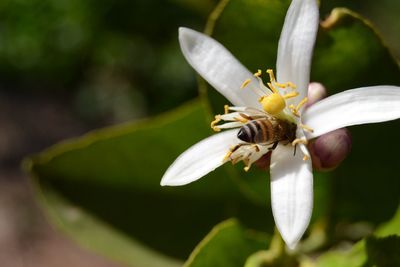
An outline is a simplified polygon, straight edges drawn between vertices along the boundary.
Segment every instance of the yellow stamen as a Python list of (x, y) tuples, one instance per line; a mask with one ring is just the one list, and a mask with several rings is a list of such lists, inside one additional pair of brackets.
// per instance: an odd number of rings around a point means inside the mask
[(229, 113), (229, 105), (224, 105), (224, 113), (227, 114)]
[(220, 115), (216, 115), (214, 120), (212, 121), (210, 125), (213, 130), (217, 132), (221, 131), (222, 130), (215, 125), (221, 121)]
[(308, 99), (307, 97), (304, 97), (299, 103), (296, 107), (296, 111), (299, 111), (304, 104), (307, 103)]
[(293, 89), (296, 89), (297, 87), (294, 83), (290, 82), (287, 82), (287, 86)]
[(279, 91), (271, 84), (273, 83), (267, 83), (268, 87), (270, 88), (273, 93), (275, 93), (279, 94)]
[(224, 162), (229, 159), (233, 152), (232, 151), (228, 151), (225, 156), (224, 155), (223, 162)]
[(308, 126), (303, 124), (299, 124), (300, 127), (304, 129), (304, 130), (309, 132), (312, 133), (314, 132), (314, 130)]
[(279, 83), (275, 81), (274, 84), (275, 85), (283, 89), (288, 87), (288, 86), (287, 82), (286, 84)]
[(271, 69), (269, 69), (265, 72), (269, 74), (270, 80), (271, 82), (275, 82), (276, 81), (273, 70)]
[(297, 111), (295, 106), (292, 104), (290, 105), (289, 106), (290, 111), (291, 109), (292, 114), (298, 117), (301, 116), (297, 113), (299, 112)]
[(254, 74), (255, 77), (260, 77), (262, 75), (262, 71), (260, 69), (255, 73)]
[(296, 146), (298, 144), (302, 144), (307, 145), (308, 143), (309, 142), (305, 139), (302, 139), (298, 138), (296, 139), (292, 142), (292, 146)]
[(251, 79), (246, 79), (242, 84), (240, 88), (243, 89), (251, 82)]
[(242, 117), (235, 117), (234, 119), (239, 122), (244, 123), (244, 124), (248, 122), (248, 120)]
[(287, 99), (295, 97), (299, 95), (300, 94), (296, 91), (292, 92), (286, 94), (282, 96), (284, 99)]
[(308, 160), (310, 158), (306, 155), (304, 155), (303, 160), (304, 161)]

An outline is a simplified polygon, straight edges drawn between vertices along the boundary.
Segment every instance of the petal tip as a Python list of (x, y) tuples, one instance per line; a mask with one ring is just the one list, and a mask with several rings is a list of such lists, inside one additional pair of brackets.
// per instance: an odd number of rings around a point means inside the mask
[(161, 186), (167, 186), (171, 185), (168, 180), (169, 180), (167, 176), (166, 178), (166, 175), (164, 175), (161, 180), (160, 183)]
[(185, 39), (186, 38), (191, 37), (197, 34), (201, 34), (200, 33), (196, 31), (186, 27), (180, 27), (178, 28), (179, 40), (181, 41)]
[(179, 27), (178, 30), (179, 36), (183, 35), (184, 34), (190, 30), (189, 28), (185, 27)]

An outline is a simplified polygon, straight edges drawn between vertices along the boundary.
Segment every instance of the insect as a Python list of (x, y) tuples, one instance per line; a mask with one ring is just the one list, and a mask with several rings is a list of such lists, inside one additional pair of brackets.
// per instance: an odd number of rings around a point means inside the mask
[(241, 140), (247, 143), (256, 144), (266, 145), (273, 144), (270, 150), (274, 150), (277, 146), (279, 142), (283, 141), (289, 143), (293, 142), (296, 138), (297, 124), (284, 120), (278, 119), (274, 117), (267, 117), (265, 118), (251, 120), (240, 128), (238, 132), (237, 137)]

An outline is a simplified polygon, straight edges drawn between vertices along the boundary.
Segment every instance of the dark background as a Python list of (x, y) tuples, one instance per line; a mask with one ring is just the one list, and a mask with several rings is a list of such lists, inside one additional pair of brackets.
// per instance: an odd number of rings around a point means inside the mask
[[(34, 201), (28, 180), (20, 170), (20, 162), (24, 156), (37, 152), (63, 139), (78, 136), (92, 129), (154, 115), (173, 108), (197, 96), (196, 76), (182, 57), (177, 40), (177, 28), (182, 25), (199, 30), (203, 29), (208, 15), (217, 1), (213, 0), (152, 0), (120, 1), (89, 0), (2, 0), (0, 4), (0, 261), (2, 266), (113, 266), (94, 255), (80, 249), (52, 229), (47, 223)], [(400, 3), (388, 0), (376, 1), (355, 0), (351, 1), (322, 1), (322, 18), (335, 6), (344, 6), (352, 8), (373, 22), (396, 57), (400, 58), (400, 22), (398, 18)]]

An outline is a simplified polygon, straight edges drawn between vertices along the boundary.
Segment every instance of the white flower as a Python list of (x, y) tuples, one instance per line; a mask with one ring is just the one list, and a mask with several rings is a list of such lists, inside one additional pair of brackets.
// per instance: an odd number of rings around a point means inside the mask
[[(187, 28), (179, 28), (179, 39), (182, 51), (187, 60), (197, 72), (235, 106), (226, 108), (226, 114), (216, 116), (216, 120), (212, 124), (215, 130), (234, 128), (214, 135), (199, 142), (180, 155), (167, 171), (161, 181), (161, 185), (183, 185), (195, 181), (228, 161), (234, 163), (243, 160), (248, 167), (271, 149), (271, 143), (265, 144), (257, 142), (247, 143), (238, 139), (238, 129), (253, 119), (281, 120), (289, 124), (293, 123), (297, 129), (295, 136), (279, 143), (271, 157), (270, 173), (271, 179), (271, 200), (273, 215), (278, 229), (289, 248), (294, 248), (309, 224), (313, 203), (313, 183), (312, 166), (306, 146), (307, 140), (346, 126), (392, 120), (400, 117), (400, 88), (392, 86), (378, 86), (353, 89), (325, 98), (303, 111), (302, 106), (306, 100), (312, 54), (319, 22), (318, 6), (315, 0), (293, 0), (287, 14), (279, 42), (277, 62), (277, 82), (270, 71), (271, 84), (266, 88), (257, 74), (253, 75), (218, 42), (207, 36)], [(294, 153), (294, 149), (290, 142), (294, 145), (299, 145), (301, 152)], [(218, 125), (221, 121), (226, 123)]]

